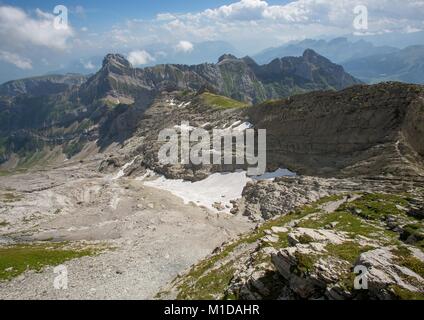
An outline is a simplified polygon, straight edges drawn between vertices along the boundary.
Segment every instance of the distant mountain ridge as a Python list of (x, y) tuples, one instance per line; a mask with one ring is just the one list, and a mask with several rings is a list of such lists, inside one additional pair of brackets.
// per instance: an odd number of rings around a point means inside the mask
[(79, 74), (67, 74), (63, 75), (49, 75), (41, 76), (9, 81), (1, 85), (0, 86), (0, 95), (9, 96), (15, 96), (25, 94), (33, 96), (39, 96), (62, 93), (74, 86), (79, 86), (87, 80), (87, 76)]
[(350, 60), (343, 64), (348, 71), (364, 81), (371, 83), (391, 80), (405, 82), (409, 83), (424, 84), (424, 45), (419, 46), (411, 46), (399, 51), (391, 53), (374, 55)]
[(341, 63), (356, 58), (360, 58), (377, 54), (387, 54), (399, 51), (399, 49), (391, 46), (377, 46), (370, 42), (363, 40), (363, 39), (353, 42), (344, 37), (341, 37), (330, 40), (318, 40), (306, 39), (302, 41), (289, 43), (278, 47), (270, 48), (266, 49), (252, 57), (259, 63), (268, 63), (277, 57), (290, 56), (295, 56), (300, 55), (305, 49), (311, 49), (324, 56), (336, 63)]

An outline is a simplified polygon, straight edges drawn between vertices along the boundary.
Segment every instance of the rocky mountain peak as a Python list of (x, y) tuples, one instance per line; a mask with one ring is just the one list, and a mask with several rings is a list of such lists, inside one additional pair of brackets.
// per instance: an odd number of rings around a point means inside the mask
[(303, 58), (307, 60), (315, 60), (319, 58), (321, 58), (323, 57), (314, 51), (315, 50), (310, 49), (306, 49), (303, 54)]
[(247, 56), (241, 59), (249, 66), (252, 67), (257, 67), (258, 65), (255, 60), (250, 57), (251, 56)]
[(132, 66), (131, 64), (123, 55), (119, 54), (107, 54), (104, 59), (102, 65), (103, 67), (112, 66), (110, 65), (123, 68), (132, 68)]
[(229, 54), (225, 54), (221, 56), (220, 56), (218, 60), (218, 64), (219, 63), (225, 60), (237, 60), (237, 57), (233, 56), (235, 55)]

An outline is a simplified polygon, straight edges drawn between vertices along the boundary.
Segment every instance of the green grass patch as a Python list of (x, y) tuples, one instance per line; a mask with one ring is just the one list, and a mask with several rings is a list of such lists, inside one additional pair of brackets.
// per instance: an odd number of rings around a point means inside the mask
[(234, 270), (232, 262), (230, 262), (218, 268), (210, 270), (203, 275), (198, 278), (190, 285), (185, 284), (179, 287), (179, 292), (177, 298), (179, 300), (209, 300), (224, 299), (224, 293), (234, 275)]
[(299, 252), (295, 252), (295, 256), (297, 263), (296, 265), (291, 268), (294, 268), (290, 271), (298, 275), (303, 274), (307, 274), (311, 271), (312, 271), (316, 262), (319, 258), (318, 256), (309, 254), (302, 254)]
[(424, 249), (423, 245), (424, 239), (424, 227), (422, 223), (421, 221), (421, 223), (417, 223), (405, 225), (402, 229), (402, 233), (400, 237), (402, 241), (407, 241), (408, 239), (408, 243), (413, 243), (418, 246)]
[[(337, 223), (333, 230), (347, 232), (353, 237), (357, 235), (361, 235), (365, 236), (370, 237), (371, 234), (376, 233), (382, 232), (386, 233), (386, 230), (383, 230), (377, 227), (373, 226), (362, 219), (354, 215), (348, 211), (344, 211), (340, 209), (332, 213), (324, 214), (318, 219), (307, 219), (303, 221), (299, 224), (299, 227), (315, 229), (319, 229), (329, 225), (334, 222), (338, 222)], [(396, 237), (395, 233), (390, 233), (391, 236)]]
[(409, 269), (413, 271), (422, 277), (424, 277), (424, 263), (413, 255), (412, 253), (407, 247), (403, 246), (400, 246), (393, 250), (392, 249), (392, 253), (396, 256), (395, 261), (396, 263)]
[(418, 292), (413, 292), (400, 287), (395, 285), (392, 285), (390, 288), (397, 298), (401, 300), (424, 300), (424, 293)]
[(399, 205), (403, 207), (409, 207), (409, 202), (403, 197), (398, 195), (386, 194), (364, 194), (362, 197), (352, 202), (344, 204), (339, 210), (344, 210), (349, 211), (365, 219), (370, 220), (379, 221), (384, 220), (387, 216), (392, 215), (405, 215), (404, 211), (397, 208), (396, 205)]
[(217, 95), (207, 92), (201, 94), (201, 98), (204, 104), (217, 108), (222, 109), (244, 108), (248, 107), (248, 104), (223, 96)]
[(41, 244), (37, 244), (19, 245), (0, 247), (0, 281), (11, 279), (29, 270), (41, 271), (45, 266), (52, 265), (59, 265), (65, 262), (73, 259), (96, 254), (98, 250), (91, 248), (72, 248), (63, 243), (45, 243)]
[(75, 141), (67, 143), (66, 145), (63, 149), (64, 154), (66, 154), (67, 158), (71, 158), (75, 155), (79, 153), (83, 148), (85, 144), (83, 141), (77, 140), (79, 141)]
[(331, 256), (335, 256), (347, 261), (353, 264), (357, 259), (359, 255), (363, 253), (373, 249), (372, 247), (363, 247), (358, 244), (354, 242), (346, 242), (342, 244), (327, 244), (326, 249)]

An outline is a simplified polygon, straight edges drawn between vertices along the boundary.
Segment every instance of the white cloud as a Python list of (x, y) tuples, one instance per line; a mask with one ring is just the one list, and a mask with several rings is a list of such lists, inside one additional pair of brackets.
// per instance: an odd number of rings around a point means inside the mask
[(241, 20), (253, 20), (262, 19), (264, 11), (267, 9), (268, 5), (266, 1), (256, 0), (243, 0), (231, 4), (222, 6), (216, 9), (209, 9), (204, 12), (205, 15), (211, 18), (221, 18)]
[(144, 65), (148, 63), (152, 62), (155, 60), (147, 51), (143, 50), (139, 50), (135, 51), (131, 51), (128, 55), (128, 60), (132, 65), (137, 66)]
[(159, 21), (163, 21), (172, 20), (176, 18), (176, 16), (170, 13), (159, 13), (158, 15), (157, 13), (156, 19)]
[(32, 17), (22, 10), (18, 8), (9, 6), (0, 6), (0, 47), (9, 48), (20, 48), (32, 45), (54, 49), (62, 50), (67, 48), (67, 40), (74, 35), (72, 28), (54, 28), (54, 20), (55, 16), (49, 13), (44, 12), (38, 9), (35, 11), (36, 15)]
[[(172, 44), (175, 38), (188, 39), (193, 42), (200, 42), (214, 40), (224, 40), (230, 43), (242, 51), (258, 51), (264, 48), (285, 42), (310, 38), (326, 38), (358, 33), (353, 27), (353, 22), (355, 18), (354, 9), (359, 4), (364, 5), (368, 8), (369, 24), (369, 30), (360, 30), (362, 34), (381, 34), (391, 32), (404, 33), (408, 31), (423, 28), (424, 0), (297, 0), (281, 5), (271, 5), (265, 0), (240, 0), (231, 4), (209, 9), (199, 12), (193, 12), (181, 14), (175, 13), (161, 13), (151, 20), (132, 20), (115, 27), (112, 32), (113, 45), (117, 48), (147, 47), (152, 44)], [(178, 44), (174, 49), (181, 51), (192, 49)]]
[(80, 61), (85, 69), (90, 70), (92, 70), (96, 68), (96, 66), (91, 62), (93, 61), (88, 61), (80, 60)]
[(176, 51), (179, 52), (189, 53), (189, 52), (193, 51), (194, 47), (194, 46), (191, 42), (182, 40), (184, 41), (180, 41), (175, 47)]
[(0, 50), (0, 60), (5, 62), (10, 63), (21, 69), (32, 69), (32, 61), (29, 59), (20, 56), (14, 53), (13, 53), (6, 51)]

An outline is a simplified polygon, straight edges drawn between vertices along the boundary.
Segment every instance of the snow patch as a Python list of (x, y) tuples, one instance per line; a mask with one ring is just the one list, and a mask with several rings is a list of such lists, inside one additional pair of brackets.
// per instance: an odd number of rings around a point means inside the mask
[[(213, 206), (214, 203), (220, 203), (224, 206), (232, 207), (231, 206), (230, 200), (235, 200), (241, 197), (242, 191), (245, 186), (251, 179), (246, 176), (246, 172), (236, 172), (232, 173), (216, 173), (203, 180), (196, 182), (185, 181), (181, 179), (177, 180), (168, 179), (162, 176), (155, 180), (145, 182), (146, 186), (154, 187), (159, 189), (166, 190), (183, 199), (185, 204), (192, 202), (200, 206), (204, 206), (213, 211), (218, 211)], [(227, 207), (224, 211), (230, 211)]]
[(166, 104), (167, 102), (169, 106), (176, 106), (175, 100), (173, 99), (170, 99), (166, 100)]
[(140, 181), (146, 180), (145, 179), (150, 177), (154, 177), (156, 174), (155, 172), (149, 169), (147, 169), (145, 173), (141, 176), (135, 178), (135, 180)]
[(134, 163), (137, 157), (135, 158), (131, 161), (125, 164), (112, 179), (112, 180), (116, 180), (124, 176), (125, 174), (125, 170)]
[(277, 171), (263, 174), (265, 175), (254, 177), (248, 177), (246, 171), (241, 171), (229, 173), (215, 173), (203, 180), (195, 182), (185, 181), (181, 179), (178, 180), (168, 179), (162, 176), (155, 180), (145, 182), (144, 185), (168, 191), (182, 199), (185, 204), (192, 202), (200, 206), (203, 206), (213, 211), (218, 212), (217, 208), (214, 208), (214, 204), (219, 203), (225, 208), (221, 212), (229, 212), (232, 207), (231, 201), (241, 198), (243, 190), (247, 183), (253, 180), (272, 180), (277, 177), (286, 176), (294, 176), (296, 174), (286, 169), (278, 169)]

